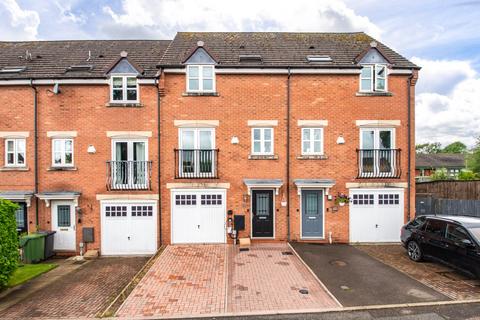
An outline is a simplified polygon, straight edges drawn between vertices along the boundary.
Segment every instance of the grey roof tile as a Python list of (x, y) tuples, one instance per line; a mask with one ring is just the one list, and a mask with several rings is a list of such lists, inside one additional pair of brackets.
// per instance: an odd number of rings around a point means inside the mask
[(416, 154), (416, 168), (461, 168), (465, 167), (465, 154), (454, 154), (440, 153), (438, 154)]

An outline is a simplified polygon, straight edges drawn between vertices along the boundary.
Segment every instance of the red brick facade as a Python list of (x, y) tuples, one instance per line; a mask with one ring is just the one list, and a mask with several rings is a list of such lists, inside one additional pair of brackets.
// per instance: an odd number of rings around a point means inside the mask
[[(176, 183), (230, 184), (227, 190), (226, 209), (246, 216), (246, 230), (240, 233), (241, 238), (250, 236), (250, 199), (243, 179), (281, 179), (283, 183), (275, 200), (275, 241), (300, 240), (300, 204), (294, 179), (334, 179), (336, 184), (329, 191), (331, 195), (349, 192), (346, 183), (393, 183), (406, 185), (408, 177), (408, 91), (411, 98), (410, 124), (411, 184), (410, 194), (405, 190), (405, 220), (414, 214), (415, 175), (414, 152), (414, 85), (409, 86), (409, 74), (393, 74), (388, 77), (389, 96), (358, 96), (359, 74), (292, 74), (290, 78), (290, 178), (287, 182), (287, 74), (216, 74), (216, 96), (186, 96), (185, 73), (163, 73), (158, 87), (152, 83), (140, 85), (140, 107), (108, 107), (110, 90), (107, 84), (61, 84), (61, 94), (55, 95), (50, 92), (51, 85), (38, 85), (38, 192), (70, 190), (81, 192), (78, 205), (81, 209), (76, 231), (77, 251), (82, 238), (82, 227), (95, 227), (95, 242), (88, 245), (88, 249), (101, 249), (100, 202), (97, 195), (127, 194), (160, 196), (161, 229), (158, 233), (158, 244), (169, 244), (171, 240), (171, 194), (169, 184)], [(108, 191), (106, 185), (106, 162), (112, 159), (112, 139), (107, 136), (107, 131), (146, 131), (152, 133), (148, 140), (148, 156), (152, 160), (151, 191)], [(4, 168), (0, 171), (0, 190), (34, 190), (34, 90), (28, 85), (0, 85), (0, 103), (3, 107), (0, 119), (0, 132), (15, 131), (28, 131), (26, 158), (27, 170), (8, 170)], [(219, 150), (218, 179), (175, 179), (175, 166), (174, 149), (178, 148), (179, 128), (173, 124), (175, 120), (218, 120), (215, 143)], [(400, 120), (400, 125), (395, 127), (395, 147), (401, 149), (401, 176), (397, 179), (357, 179), (357, 151), (359, 147), (360, 131), (356, 120)], [(274, 127), (274, 154), (279, 158), (268, 160), (248, 160), (251, 149), (251, 129), (247, 120), (278, 120), (278, 125)], [(329, 122), (324, 128), (324, 159), (301, 159), (301, 129), (297, 120), (325, 120)], [(51, 131), (77, 131), (74, 140), (74, 170), (51, 170), (52, 144), (46, 133)], [(349, 241), (349, 206), (339, 207), (331, 200), (325, 199), (325, 240), (344, 243)], [(36, 200), (38, 202), (38, 225), (40, 229), (50, 229), (51, 213), (45, 202), (33, 197), (28, 212), (29, 231), (35, 231)], [(160, 155), (157, 151), (158, 99), (160, 99)], [(96, 154), (87, 153), (89, 145), (95, 146)], [(336, 144), (339, 136), (344, 136), (345, 144)], [(282, 201), (289, 201), (290, 212), (282, 205)], [(159, 165), (161, 181), (159, 191), (157, 175)], [(0, 139), (0, 150), (5, 151), (4, 139)], [(233, 136), (239, 139), (238, 145), (230, 143)], [(410, 197), (410, 213), (407, 212), (408, 197)], [(0, 168), (5, 163), (2, 155)], [(290, 193), (285, 191), (288, 182)], [(289, 221), (290, 236), (287, 229)]]

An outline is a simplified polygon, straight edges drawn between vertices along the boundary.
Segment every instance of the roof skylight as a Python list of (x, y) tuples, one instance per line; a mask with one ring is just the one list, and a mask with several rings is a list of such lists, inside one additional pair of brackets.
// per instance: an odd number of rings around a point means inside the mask
[(332, 60), (332, 58), (330, 56), (326, 55), (308, 55), (307, 57), (307, 61), (310, 62), (331, 62)]
[(19, 73), (25, 70), (27, 68), (24, 66), (13, 66), (11, 67), (2, 67), (4, 68), (0, 69), (0, 73)]

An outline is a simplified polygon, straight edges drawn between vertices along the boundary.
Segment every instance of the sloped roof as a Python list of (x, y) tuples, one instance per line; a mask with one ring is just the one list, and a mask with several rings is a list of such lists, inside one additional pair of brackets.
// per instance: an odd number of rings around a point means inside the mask
[(465, 154), (454, 154), (440, 153), (438, 154), (416, 154), (416, 168), (461, 168), (465, 167)]
[[(159, 66), (179, 67), (200, 41), (218, 61), (218, 67), (233, 67), (252, 66), (247, 63), (242, 63), (238, 60), (240, 55), (260, 55), (262, 59), (261, 66), (266, 67), (323, 67), (350, 68), (355, 66), (357, 57), (370, 48), (370, 44), (375, 41), (380, 52), (386, 56), (387, 60), (392, 61), (392, 68), (419, 68), (399, 54), (363, 32), (353, 33), (291, 33), (269, 32), (178, 32), (174, 39), (159, 62)], [(306, 58), (309, 55), (327, 55), (332, 58), (332, 62), (322, 63), (309, 63)]]
[[(0, 42), (0, 69), (5, 67), (26, 66), (26, 70), (19, 73), (0, 73), (0, 79), (59, 78), (103, 78), (108, 70), (119, 58), (122, 51), (127, 51), (129, 61), (139, 66), (145, 72), (139, 77), (153, 77), (158, 72), (156, 65), (171, 41), (167, 40), (77, 40), (73, 41), (41, 41), (19, 42)], [(88, 71), (66, 71), (68, 67), (91, 65), (92, 69)], [(31, 54), (31, 60), (26, 60), (25, 56), (27, 51)], [(90, 50), (91, 58), (87, 62)]]

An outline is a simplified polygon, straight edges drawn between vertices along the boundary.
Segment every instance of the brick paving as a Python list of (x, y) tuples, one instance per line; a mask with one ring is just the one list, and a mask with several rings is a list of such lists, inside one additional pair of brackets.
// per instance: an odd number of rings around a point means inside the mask
[(38, 317), (45, 318), (69, 318), (94, 317), (100, 312), (104, 310), (112, 300), (128, 283), (147, 261), (145, 257), (133, 257), (131, 258), (102, 258), (88, 262), (77, 269), (61, 277), (56, 281), (28, 296), (23, 300), (0, 312), (0, 319), (21, 319)]
[[(266, 244), (264, 245), (254, 245), (250, 251), (239, 252), (234, 246), (229, 247), (228, 311), (235, 313), (260, 311), (293, 310), (318, 308), (335, 308), (339, 306), (327, 293), (295, 255), (283, 255), (282, 252), (291, 252), (286, 244)], [(308, 294), (303, 294), (298, 291), (302, 289), (308, 290)]]
[(145, 316), (158, 316), (171, 315), (180, 316), (184, 315), (213, 314), (224, 312), (225, 308), (226, 273), (226, 247), (222, 245), (180, 245), (167, 247), (117, 312), (117, 316), (122, 317)]
[[(226, 245), (188, 245), (167, 247), (117, 312), (117, 317), (152, 316), (177, 316), (214, 315), (281, 310), (292, 310), (330, 308), (339, 307), (301, 263), (297, 257), (292, 255), (286, 256), (282, 255), (282, 251), (289, 251), (286, 245), (266, 244), (264, 245), (254, 245), (248, 252), (238, 252), (238, 248)], [(309, 294), (304, 295), (299, 293), (299, 289), (308, 289)]]
[(409, 259), (404, 248), (400, 245), (369, 245), (367, 246), (357, 246), (357, 248), (367, 253), (371, 256), (388, 265), (408, 275), (414, 279), (455, 300), (476, 299), (480, 299), (480, 281), (476, 280), (470, 279), (447, 267), (434, 262), (428, 262), (415, 263)]

